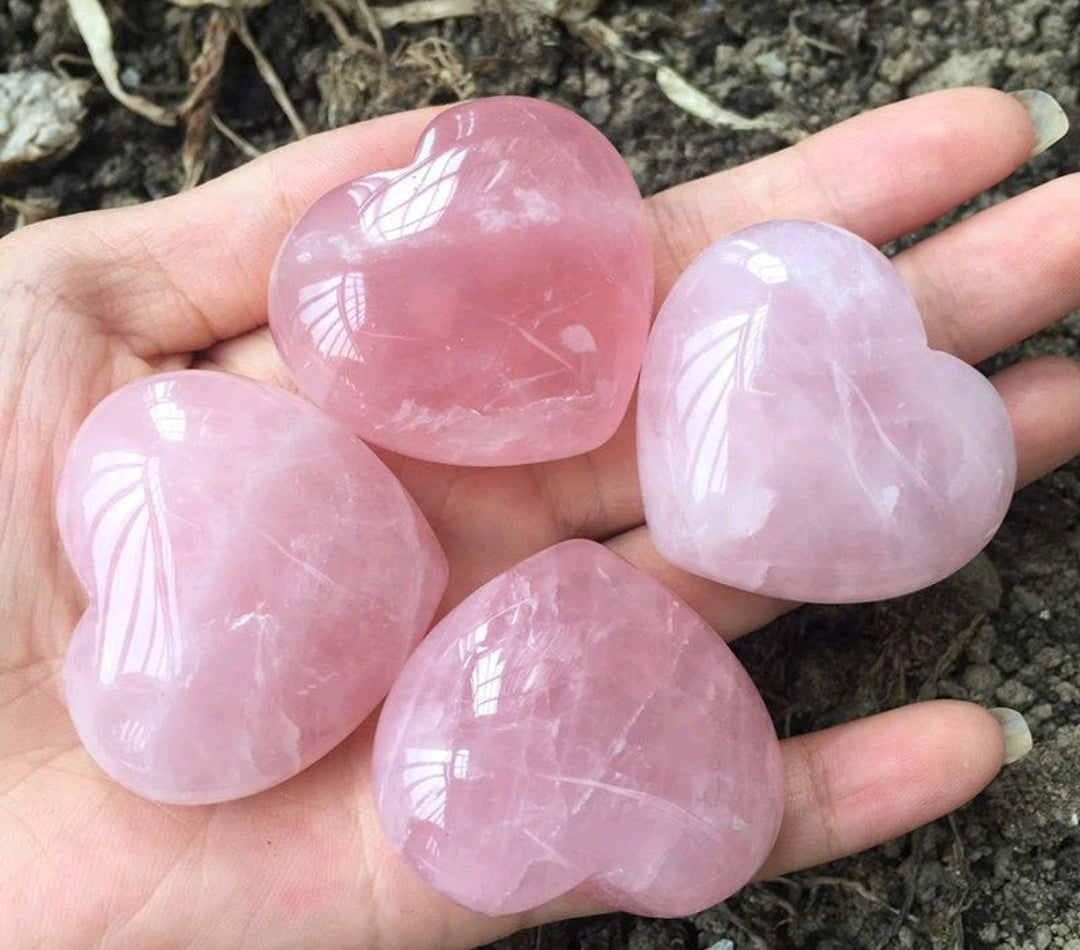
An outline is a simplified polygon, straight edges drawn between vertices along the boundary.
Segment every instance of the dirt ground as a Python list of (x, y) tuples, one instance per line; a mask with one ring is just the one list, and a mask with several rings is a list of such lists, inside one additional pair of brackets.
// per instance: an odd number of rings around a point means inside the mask
[[(541, 96), (569, 105), (599, 126), (623, 152), (646, 193), (774, 150), (802, 132), (813, 131), (866, 108), (939, 86), (973, 84), (1050, 90), (1076, 119), (1080, 76), (1080, 0), (986, 0), (831, 2), (796, 0), (547, 1), (562, 19), (526, 8), (525, 0), (447, 1), (479, 14), (373, 31), (354, 0), (274, 0), (235, 16), (161, 0), (107, 2), (122, 88), (170, 109), (184, 102), (193, 77), (202, 97), (185, 105), (179, 127), (162, 128), (111, 98), (96, 75), (63, 0), (0, 0), (0, 73), (36, 68), (72, 78), (87, 114), (67, 156), (0, 172), (0, 233), (36, 216), (146, 201), (226, 170), (299, 134), (380, 113), (472, 95), (512, 92)], [(803, 610), (744, 642), (739, 649), (766, 695), (782, 734), (800, 733), (917, 699), (947, 695), (1024, 711), (1035, 737), (1035, 750), (963, 811), (868, 853), (748, 890), (723, 906), (684, 921), (652, 921), (620, 916), (547, 927), (497, 944), (498, 950), (543, 950), (967, 948), (974, 950), (1080, 949), (1080, 467), (1075, 463), (1021, 493), (989, 552), (955, 578), (913, 598), (864, 608)], [(665, 96), (656, 80), (658, 64), (666, 66), (724, 108), (758, 122), (748, 131), (712, 126)], [(1073, 134), (1001, 187), (972, 203), (970, 211), (1080, 166), (1080, 134)], [(1078, 354), (1079, 314), (1020, 349)], [(234, 37), (223, 52), (220, 39), (244, 27), (280, 79), (277, 98), (246, 45)], [(369, 5), (384, 24), (394, 2)]]

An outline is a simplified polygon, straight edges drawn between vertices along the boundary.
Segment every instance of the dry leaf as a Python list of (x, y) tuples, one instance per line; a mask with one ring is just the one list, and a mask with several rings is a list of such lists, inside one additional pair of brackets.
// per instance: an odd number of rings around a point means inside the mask
[(661, 90), (668, 99), (688, 113), (716, 127), (724, 127), (740, 130), (773, 130), (773, 124), (761, 120), (748, 118), (722, 107), (700, 90), (693, 86), (671, 68), (662, 64), (656, 71), (656, 80)]
[[(482, 0), (410, 0), (396, 5), (372, 8), (371, 12), (380, 27), (390, 28), (403, 24), (423, 24), (445, 19), (477, 15), (493, 5)], [(514, 5), (570, 23), (578, 23), (588, 19), (603, 0), (510, 0)]]
[(159, 125), (172, 126), (176, 124), (176, 114), (174, 110), (164, 108), (140, 96), (129, 93), (123, 87), (119, 79), (119, 66), (113, 48), (113, 32), (107, 16), (99, 0), (67, 0), (71, 16), (89, 51), (93, 64), (110, 94), (125, 107)]
[(715, 127), (728, 128), (738, 131), (767, 131), (783, 141), (793, 144), (807, 137), (805, 132), (773, 117), (763, 116), (756, 118), (748, 118), (723, 107), (685, 80), (682, 76), (666, 65), (660, 65), (656, 73), (657, 84), (667, 98), (688, 113)]
[(208, 6), (213, 6), (225, 9), (236, 8), (250, 9), (263, 7), (269, 5), (274, 0), (168, 0), (171, 4), (185, 8), (196, 8)]
[(83, 99), (89, 84), (84, 81), (59, 78), (48, 72), (34, 70), (0, 74), (0, 181), (15, 177), (27, 166), (40, 161), (60, 158), (72, 151), (81, 140), (81, 125), (85, 115)]
[(20, 199), (10, 196), (0, 195), (0, 206), (15, 213), (15, 230), (56, 216), (59, 212), (59, 203), (54, 199), (50, 198), (28, 199)]
[(519, 0), (523, 5), (532, 7), (555, 18), (569, 22), (578, 22), (588, 19), (600, 6), (603, 0)]
[(177, 111), (187, 124), (181, 154), (184, 171), (184, 188), (190, 188), (197, 184), (205, 167), (206, 157), (205, 150), (212, 116), (216, 106), (227, 45), (232, 31), (223, 12), (215, 11), (208, 20), (204, 32), (200, 53), (191, 65), (190, 76), (191, 89), (187, 98)]
[(392, 28), (402, 24), (423, 24), (445, 19), (478, 15), (484, 8), (483, 0), (414, 0), (388, 7), (374, 7), (371, 11), (379, 27), (384, 28)]

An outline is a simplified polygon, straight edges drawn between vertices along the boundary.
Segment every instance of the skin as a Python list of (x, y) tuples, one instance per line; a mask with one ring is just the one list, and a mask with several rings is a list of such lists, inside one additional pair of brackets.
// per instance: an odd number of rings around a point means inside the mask
[[(28, 227), (0, 241), (0, 861), (0, 948), (366, 948), (416, 950), (471, 947), (527, 925), (599, 909), (568, 897), (526, 916), (484, 920), (430, 892), (391, 852), (370, 805), (370, 722), (324, 760), (283, 786), (247, 800), (201, 809), (166, 808), (136, 798), (102, 776), (78, 744), (61, 700), (57, 673), (83, 602), (61, 551), (52, 512), (54, 485), (72, 434), (95, 403), (131, 378), (197, 364), (288, 385), (264, 326), (266, 284), (274, 254), (287, 229), (313, 199), (341, 181), (405, 163), (431, 111), (394, 116), (306, 139), (186, 194), (140, 207), (90, 213)], [(682, 269), (711, 239), (769, 217), (811, 217), (842, 225), (879, 244), (922, 226), (1009, 174), (1026, 160), (1036, 141), (1027, 113), (1009, 96), (989, 90), (954, 90), (914, 99), (855, 118), (774, 156), (673, 189), (649, 201), (660, 301)], [(661, 563), (644, 528), (635, 469), (632, 414), (612, 442), (582, 458), (508, 470), (467, 470), (387, 457), (434, 525), (453, 567), (444, 610), (496, 573), (554, 542), (573, 537), (599, 538), (673, 587), (730, 640), (757, 628), (792, 605), (712, 585)], [(1004, 759), (1001, 729), (987, 712), (971, 704), (941, 701), (911, 706), (784, 742), (788, 806), (779, 840), (761, 875), (779, 875), (864, 849), (955, 809), (991, 781)], [(987, 210), (916, 245), (896, 260), (923, 313), (932, 344), (978, 362), (1080, 306), (1080, 176), (1069, 175)], [(1080, 371), (1068, 359), (1036, 357), (995, 376), (1016, 432), (1021, 484), (1034, 480), (1080, 451)]]

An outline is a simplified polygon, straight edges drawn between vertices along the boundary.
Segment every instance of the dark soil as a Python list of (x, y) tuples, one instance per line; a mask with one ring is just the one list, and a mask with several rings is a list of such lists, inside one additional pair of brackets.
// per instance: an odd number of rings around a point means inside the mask
[[(646, 950), (650, 948), (971, 948), (975, 950), (1080, 950), (1080, 465), (1073, 464), (1021, 493), (989, 552), (955, 579), (900, 602), (847, 609), (805, 609), (744, 642), (739, 650), (764, 690), (783, 734), (803, 732), (918, 699), (947, 695), (1024, 711), (1037, 746), (972, 804), (949, 818), (863, 855), (747, 890), (725, 906), (682, 922), (614, 917), (552, 926), (499, 943), (499, 950)], [(751, 117), (764, 115), (789, 129), (814, 131), (861, 110), (937, 86), (971, 84), (1047, 89), (1075, 116), (1080, 86), (1080, 0), (951, 0), (936, 3), (719, 0), (715, 2), (610, 0), (595, 12), (633, 50), (650, 50), (727, 108)], [(464, 95), (515, 92), (555, 99), (586, 115), (619, 146), (646, 192), (767, 153), (785, 144), (771, 132), (713, 129), (663, 97), (647, 64), (612, 55), (564, 23), (493, 0), (482, 15), (386, 31), (382, 55), (348, 4), (278, 1), (247, 14), (253, 39), (272, 62), (309, 130)], [(0, 0), (0, 72), (43, 67), (94, 80), (80, 145), (58, 164), (35, 166), (7, 185), (0, 233), (22, 217), (143, 201), (175, 192), (185, 181), (183, 130), (159, 128), (115, 102), (96, 79), (63, 0)], [(180, 103), (211, 12), (176, 7), (164, 0), (109, 2), (124, 85), (166, 106)], [(226, 57), (215, 111), (226, 126), (262, 151), (291, 139), (293, 130), (243, 45), (233, 40)], [(996, 201), (1080, 165), (1080, 137), (1075, 133), (972, 207)], [(204, 147), (188, 142), (210, 177), (246, 160), (236, 146), (211, 127)], [(1075, 315), (1020, 349), (1077, 354), (1080, 316)], [(335, 34), (326, 6), (357, 41)]]

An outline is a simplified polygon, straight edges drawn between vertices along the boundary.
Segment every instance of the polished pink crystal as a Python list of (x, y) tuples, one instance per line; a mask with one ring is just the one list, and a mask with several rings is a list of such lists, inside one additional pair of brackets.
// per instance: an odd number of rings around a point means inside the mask
[(385, 703), (377, 729), (374, 761), (377, 807), (389, 836), (408, 862), (435, 889), (468, 908), (493, 916), (528, 911), (572, 890), (615, 908), (658, 916), (689, 914), (721, 901), (747, 882), (773, 847), (782, 814), (783, 787), (779, 745), (766, 709), (745, 671), (711, 627), (660, 584), (594, 541), (574, 540), (549, 548), (481, 587), (444, 618), (413, 655)]
[(433, 616), (448, 577), (445, 559), (428, 525), (396, 479), (355, 436), (297, 397), (252, 381), (217, 373), (186, 371), (149, 377), (116, 391), (90, 414), (71, 446), (58, 494), (59, 527), (70, 559), (89, 596), (89, 605), (74, 634), (64, 668), (65, 695), (74, 724), (89, 753), (116, 781), (153, 800), (187, 804), (215, 802), (252, 794), (287, 779), (329, 751), (359, 725), (380, 701)]
[(564, 108), (531, 99), (504, 97), (469, 102), (444, 111), (426, 128), (410, 166), (344, 184), (317, 201), (286, 238), (271, 279), (269, 313), (274, 339), (301, 392), (368, 441), (417, 458), (466, 465), (513, 465), (569, 456), (595, 449), (612, 435), (625, 413), (640, 364), (651, 314), (653, 271), (643, 203), (632, 177), (618, 153), (596, 129)]
[(897, 271), (879, 251), (850, 232), (812, 221), (772, 221), (747, 228), (713, 244), (685, 271), (663, 306), (650, 339), (641, 378), (638, 414), (639, 465), (647, 522), (663, 557), (691, 572), (745, 589), (796, 600), (844, 602), (887, 598), (929, 585), (962, 566), (986, 544), (1004, 517), (1015, 482), (1016, 458), (1009, 420), (1002, 401), (984, 376), (951, 355), (929, 349), (919, 313)]

